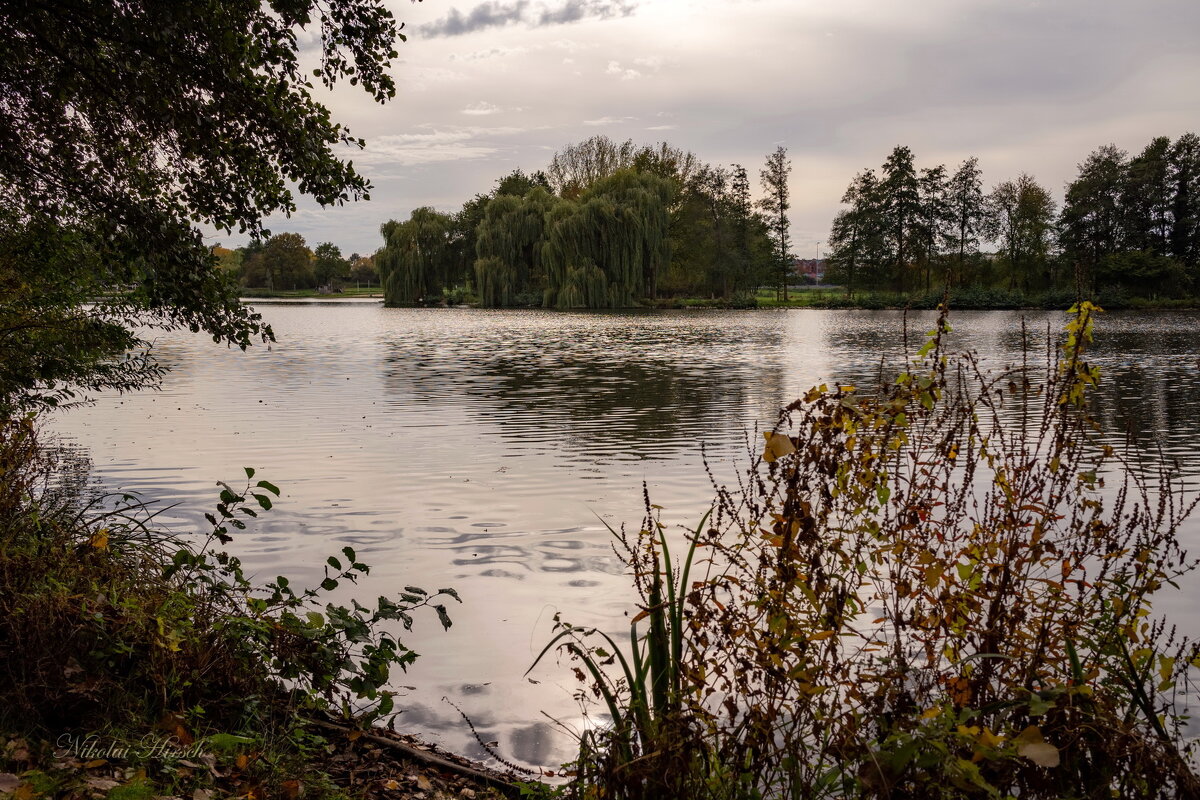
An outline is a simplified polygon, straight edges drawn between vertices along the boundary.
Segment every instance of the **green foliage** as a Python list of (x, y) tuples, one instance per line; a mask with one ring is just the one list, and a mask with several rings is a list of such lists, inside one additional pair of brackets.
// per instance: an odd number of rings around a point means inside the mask
[(842, 203), (850, 206), (835, 217), (829, 236), (826, 277), (827, 281), (845, 286), (847, 296), (852, 297), (855, 291), (865, 286), (874, 287), (882, 284), (887, 257), (884, 244), (884, 223), (881, 211), (881, 191), (874, 170), (865, 170), (856, 176), (842, 197)]
[(373, 256), (365, 256), (352, 261), (351, 265), (350, 278), (357, 283), (367, 283), (368, 285), (379, 282), (379, 272), (375, 265), (375, 261)]
[(548, 176), (540, 170), (530, 175), (526, 175), (522, 170), (518, 169), (497, 181), (494, 196), (498, 197), (506, 195), (518, 197), (523, 197), (536, 188), (540, 188), (548, 193), (551, 192)]
[[(1092, 290), (1107, 289), (1115, 278), (1118, 286), (1135, 286), (1135, 275), (1116, 275), (1113, 271), (1127, 265), (1137, 272), (1149, 272), (1150, 283), (1137, 289), (1155, 295), (1168, 292), (1177, 295), (1193, 289), (1200, 274), (1200, 250), (1197, 246), (1197, 220), (1200, 216), (1200, 145), (1195, 134), (1188, 133), (1173, 143), (1166, 137), (1156, 137), (1133, 159), (1111, 144), (1096, 149), (1080, 166), (1077, 178), (1068, 186), (1061, 220), (1060, 241), (1064, 251), (1080, 272), (1079, 279)], [(1170, 259), (1177, 267), (1169, 266), (1164, 259)]]
[(659, 280), (659, 292), (677, 296), (681, 294), (717, 298), (729, 303), (734, 294), (752, 289), (769, 276), (769, 266), (774, 263), (766, 220), (751, 211), (748, 181), (745, 170), (735, 165), (732, 171), (704, 164), (693, 171), (690, 181), (683, 187), (680, 198), (671, 211), (670, 226), (671, 260), (666, 272)]
[[(388, 70), (399, 25), (377, 0), (232, 4), (211, 0), (193, 3), (101, 3), (82, 6), (7, 4), (0, 8), (0, 24), (6, 32), (5, 56), (0, 68), (0, 246), (0, 325), (0, 362), (21, 361), (0, 386), (0, 412), (37, 405), (75, 387), (121, 389), (154, 381), (144, 359), (114, 361), (140, 326), (184, 327), (241, 347), (272, 335), (259, 317), (237, 303), (236, 287), (219, 270), (196, 224), (260, 233), (262, 215), (296, 209), (291, 185), (325, 205), (366, 197), (369, 183), (335, 155), (334, 147), (359, 144), (314, 98), (314, 77), (328, 88), (345, 77), (381, 102), (395, 94)], [(320, 31), (314, 74), (301, 67), (297, 34), (303, 27)], [(31, 366), (29, 350), (82, 334), (85, 344)], [(36, 276), (38, 289), (11, 291), (9, 275)], [(68, 254), (81, 255), (90, 268), (82, 271)], [(30, 318), (44, 319), (35, 334), (27, 326)]]
[(1145, 297), (1155, 297), (1159, 296), (1174, 297), (1184, 294), (1184, 287), (1189, 287), (1189, 277), (1183, 263), (1149, 250), (1130, 250), (1107, 256), (1098, 264), (1095, 271), (1097, 283), (1108, 291), (1123, 291)]
[(400, 224), (391, 220), (380, 228), (386, 244), (376, 254), (374, 259), (384, 290), (385, 304), (389, 306), (413, 305), (440, 298), (443, 288), (452, 286), (462, 278), (455, 273), (458, 264), (451, 249), (452, 218), (429, 207), (422, 207), (413, 211), (410, 219)]
[(669, 259), (669, 219), (667, 209), (673, 198), (675, 188), (672, 182), (649, 174), (626, 170), (600, 179), (581, 195), (577, 203), (562, 203), (551, 209), (547, 219), (547, 238), (542, 250), (542, 260), (547, 276), (545, 305), (560, 308), (616, 308), (633, 306), (635, 299), (647, 294), (653, 296), (658, 274)]
[(222, 483), (216, 510), (206, 515), (212, 530), (203, 542), (186, 541), (154, 529), (153, 518), (135, 498), (126, 496), (107, 510), (84, 505), (52, 488), (60, 478), (53, 462), (37, 447), (31, 421), (9, 422), (0, 431), (0, 462), (6, 478), (0, 502), (0, 639), (6, 643), (0, 654), (0, 700), (7, 723), (44, 731), (95, 731), (106, 725), (133, 731), (170, 714), (191, 737), (207, 732), (260, 735), (267, 728), (293, 730), (307, 714), (330, 713), (358, 722), (371, 722), (394, 712), (393, 693), (387, 689), (391, 669), (406, 669), (417, 656), (394, 635), (393, 628), (410, 629), (416, 612), (429, 608), (449, 628), (446, 599), (459, 599), (451, 589), (430, 593), (415, 586), (366, 606), (354, 601), (348, 606), (326, 600), (325, 595), (369, 572), (351, 547), (328, 559), (320, 585), (301, 589), (282, 576), (261, 587), (248, 580), (238, 559), (222, 550), (254, 518), (273, 507), (280, 490), (248, 468), (242, 488)]
[(313, 268), (314, 276), (318, 286), (327, 286), (333, 289), (340, 287), (340, 282), (350, 277), (350, 262), (342, 257), (340, 249), (332, 243), (326, 242), (318, 245), (314, 252)]
[[(1067, 188), (1063, 209), (1061, 239), (1064, 249), (1078, 259), (1084, 268), (1093, 267), (1103, 259), (1121, 249), (1123, 242), (1120, 201), (1123, 179), (1127, 165), (1127, 154), (1111, 144), (1092, 152), (1080, 166), (1079, 176)], [(1088, 287), (1094, 289), (1096, 285), (1092, 275)]]
[(108, 389), (127, 390), (155, 382), (162, 372), (149, 356), (149, 346), (133, 332), (125, 321), (140, 318), (121, 297), (97, 296), (91, 310), (81, 309), (79, 287), (95, 286), (95, 276), (108, 270), (102, 252), (93, 246), (91, 237), (46, 221), (20, 225), (0, 210), (0, 419), (11, 418), (30, 407), (62, 405), (78, 399), (79, 391)]
[(263, 246), (253, 248), (252, 254), (245, 258), (242, 269), (242, 280), (245, 286), (277, 290), (306, 289), (317, 286), (317, 276), (314, 270), (314, 258), (303, 237), (295, 233), (282, 233), (270, 237)]
[(765, 167), (760, 172), (760, 182), (765, 193), (759, 204), (766, 216), (774, 248), (774, 256), (770, 273), (779, 290), (779, 295), (786, 303), (788, 282), (791, 275), (791, 257), (789, 236), (790, 224), (787, 215), (790, 205), (789, 179), (791, 164), (784, 147), (780, 146), (767, 156)]
[(435, 304), (439, 292), (461, 292), (488, 307), (544, 305), (559, 308), (610, 308), (657, 302), (661, 296), (707, 295), (728, 305), (735, 294), (751, 291), (780, 261), (773, 253), (767, 218), (752, 211), (746, 170), (736, 165), (731, 171), (701, 164), (695, 155), (664, 143), (639, 147), (597, 136), (556, 153), (548, 170), (527, 175), (519, 169), (498, 180), (493, 193), (476, 195), (452, 216), (421, 208), (405, 223), (390, 222), (381, 228), (386, 243), (375, 261), (391, 284), (389, 305)]
[[(1097, 149), (1080, 165), (1078, 177), (1068, 186), (1061, 214), (1050, 193), (1028, 174), (998, 183), (985, 197), (977, 158), (968, 158), (950, 178), (942, 165), (916, 170), (909, 148), (897, 147), (882, 168), (881, 177), (869, 169), (855, 177), (842, 199), (846, 206), (831, 223), (826, 280), (843, 286), (850, 297), (860, 290), (892, 289), (901, 294), (918, 288), (935, 297), (942, 290), (986, 291), (999, 289), (1031, 295), (1071, 293), (1077, 297), (1106, 297), (1128, 305), (1140, 297), (1159, 301), (1185, 297), (1200, 284), (1200, 236), (1200, 139), (1187, 133), (1173, 143), (1166, 137), (1156, 137), (1134, 159), (1111, 144)], [(980, 253), (981, 244), (994, 243), (995, 254)]]
[[(902, 371), (872, 394), (847, 386), (818, 386), (784, 409), (756, 464), (735, 489), (720, 488), (711, 516), (687, 535), (688, 557), (674, 569), (668, 535), (654, 517), (624, 554), (642, 602), (625, 654), (606, 636), (562, 625), (547, 649), (559, 646), (584, 666), (577, 673), (603, 701), (615, 724), (584, 734), (571, 796), (872, 798), (1069, 797), (1175, 798), (1200, 794), (1200, 780), (1177, 700), (1199, 651), (1151, 614), (1155, 593), (1193, 569), (1175, 533), (1196, 504), (1167, 473), (1148, 473), (1096, 438), (1087, 403), (1100, 373), (1087, 359), (1096, 307), (1073, 307), (1057, 357), (1044, 368), (1010, 367), (990, 374), (970, 355), (945, 351), (946, 315)], [(649, 618), (650, 630), (639, 634), (635, 624)]]
[(1045, 288), (1055, 283), (1049, 269), (1053, 263), (1050, 256), (1055, 216), (1055, 204), (1047, 190), (1042, 187), (1029, 175), (1023, 173), (1014, 181), (1006, 181), (996, 186), (988, 198), (994, 217), (993, 221), (1001, 247), (1002, 269), (1009, 277), (1009, 289)]
[(882, 166), (877, 205), (886, 257), (897, 291), (904, 292), (915, 249), (919, 221), (922, 215), (920, 189), (912, 152), (907, 146), (896, 146)]
[(476, 288), (483, 306), (498, 307), (514, 305), (518, 295), (536, 288), (539, 292), (547, 285), (541, 255), (545, 242), (547, 220), (559, 201), (540, 186), (532, 186), (521, 195), (500, 193), (488, 203), (483, 218), (476, 231), (476, 252), (478, 257), (474, 265)]
[(955, 258), (954, 264), (948, 270), (946, 285), (951, 287), (960, 284), (966, 276), (967, 257), (977, 255), (980, 241), (988, 235), (991, 223), (982, 188), (982, 175), (976, 157), (970, 157), (963, 162), (950, 179), (947, 188), (948, 225), (946, 239)]

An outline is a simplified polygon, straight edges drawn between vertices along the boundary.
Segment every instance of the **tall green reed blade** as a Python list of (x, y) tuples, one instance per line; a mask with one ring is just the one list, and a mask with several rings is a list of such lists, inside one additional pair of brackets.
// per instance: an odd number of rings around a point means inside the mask
[[(693, 532), (687, 554), (682, 568), (677, 591), (673, 583), (669, 588), (669, 599), (671, 610), (671, 657), (673, 666), (672, 687), (677, 703), (682, 696), (682, 675), (683, 653), (684, 613), (689, 584), (690, 573), (701, 532), (712, 513), (711, 509), (705, 513)], [(667, 553), (665, 537), (660, 534), (664, 549), (664, 559)]]
[(668, 662), (669, 646), (667, 628), (667, 610), (663, 603), (662, 594), (663, 572), (656, 557), (649, 598), (650, 628), (647, 644), (650, 664), (651, 688), (654, 714), (660, 718), (669, 710)]

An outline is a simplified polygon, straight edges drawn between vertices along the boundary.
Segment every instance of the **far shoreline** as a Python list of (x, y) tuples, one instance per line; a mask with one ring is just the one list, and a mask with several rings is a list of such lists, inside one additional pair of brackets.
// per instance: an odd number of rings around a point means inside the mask
[[(933, 295), (900, 297), (883, 293), (871, 294), (850, 298), (839, 292), (800, 290), (785, 302), (761, 293), (749, 301), (694, 297), (662, 298), (623, 308), (589, 309), (557, 309), (538, 306), (506, 306), (500, 308), (516, 310), (587, 311), (723, 310), (772, 310), (787, 309), (887, 311), (935, 311), (943, 298)], [(321, 293), (315, 290), (254, 290), (251, 294), (240, 296), (243, 304), (282, 304), (287, 303), (326, 304), (387, 305), (383, 291), (351, 291), (347, 293)], [(1069, 309), (1075, 301), (1068, 297), (1019, 298), (1025, 302), (1012, 302), (1018, 298), (993, 298), (968, 296), (950, 300), (949, 307), (955, 311), (1045, 311)], [(1099, 297), (1091, 300), (1107, 311), (1177, 311), (1200, 310), (1200, 297), (1159, 299), (1117, 296)], [(436, 303), (388, 306), (398, 308), (450, 308), (484, 310), (498, 310), (471, 302), (450, 304)]]

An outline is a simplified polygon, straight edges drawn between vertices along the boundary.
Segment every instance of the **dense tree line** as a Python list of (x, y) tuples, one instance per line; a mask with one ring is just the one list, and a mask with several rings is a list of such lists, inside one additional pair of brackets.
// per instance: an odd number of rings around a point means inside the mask
[(476, 195), (454, 214), (420, 207), (404, 222), (388, 221), (381, 229), (385, 245), (375, 254), (388, 305), (440, 302), (450, 293), (472, 294), (485, 306), (542, 306), (558, 308), (607, 308), (632, 306), (648, 298), (704, 295), (728, 299), (780, 274), (779, 265), (787, 252), (786, 215), (780, 241), (778, 216), (787, 210), (786, 154), (779, 148), (772, 177), (783, 190), (783, 205), (764, 206), (765, 216), (751, 204), (747, 169), (735, 164), (729, 168), (704, 164), (694, 154), (664, 143), (642, 146), (596, 136), (556, 152), (546, 170), (527, 175), (520, 169), (499, 180), (492, 193)]
[(986, 193), (977, 158), (968, 158), (951, 173), (944, 165), (917, 169), (909, 147), (896, 146), (878, 172), (868, 168), (854, 177), (842, 198), (845, 207), (835, 218), (830, 232), (827, 280), (844, 285), (849, 295), (861, 289), (886, 289), (902, 292), (980, 287), (1000, 288), (1027, 293), (1070, 291), (1086, 295), (1109, 290), (1154, 297), (1184, 296), (1200, 288), (1200, 138), (1190, 132), (1176, 139), (1156, 137), (1134, 158), (1111, 144), (1098, 148), (1081, 163), (1076, 178), (1067, 186), (1061, 212), (1050, 192), (1027, 173), (999, 183)]
[(303, 237), (298, 234), (285, 232), (271, 236), (267, 240), (253, 239), (246, 246), (232, 250), (218, 246), (211, 250), (217, 258), (217, 267), (232, 276), (242, 287), (278, 290), (311, 289), (316, 288), (337, 292), (348, 283), (372, 285), (378, 283), (379, 279), (373, 256), (361, 256), (356, 253), (343, 257), (340, 247), (330, 242), (319, 243), (315, 249), (309, 249)]

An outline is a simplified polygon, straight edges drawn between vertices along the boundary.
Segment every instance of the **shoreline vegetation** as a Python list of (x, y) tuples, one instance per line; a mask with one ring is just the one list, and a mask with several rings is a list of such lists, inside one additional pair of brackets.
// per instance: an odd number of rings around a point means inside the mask
[(1197, 568), (1176, 535), (1197, 504), (1166, 466), (1098, 442), (1087, 399), (1101, 376), (1087, 360), (1096, 308), (1087, 303), (1071, 308), (1061, 346), (1041, 364), (987, 369), (972, 354), (946, 351), (947, 313), (894, 376), (868, 392), (852, 386), (817, 386), (781, 411), (757, 461), (735, 485), (715, 487), (713, 510), (682, 536), (667, 529), (649, 495), (640, 532), (612, 531), (639, 599), (629, 612), (629, 639), (569, 624), (561, 612), (539, 660), (557, 653), (612, 722), (583, 733), (567, 794), (570, 798), (862, 798), (1038, 798), (1200, 798), (1196, 740), (1187, 734), (1188, 702), (1200, 650), (1152, 611), (1155, 594)]
[(132, 494), (94, 496), (86, 485), (87, 465), (40, 443), (38, 423), (29, 418), (0, 425), (0, 686), (0, 796), (143, 800), (168, 796), (205, 800), (230, 797), (280, 798), (493, 797), (516, 794), (515, 779), (392, 731), (395, 696), (387, 682), (418, 658), (396, 635), (419, 623), (453, 624), (446, 604), (459, 598), (452, 589), (429, 591), (411, 585), (370, 605), (332, 603), (323, 595), (367, 576), (369, 569), (348, 546), (326, 560), (324, 576), (314, 588), (294, 587), (286, 577), (249, 579), (225, 547), (277, 501), (279, 489), (247, 468), (240, 488), (221, 481), (207, 534), (176, 535), (157, 526), (151, 504)]
[[(775, 289), (763, 289), (726, 300), (718, 297), (682, 297), (645, 300), (626, 309), (763, 309), (792, 308), (866, 310), (936, 310), (946, 299), (953, 310), (1067, 310), (1077, 301), (1071, 292), (1036, 293), (1002, 290), (970, 290), (952, 293), (947, 297), (930, 293), (904, 294), (880, 291), (860, 291), (849, 297), (842, 286), (792, 286), (786, 302), (777, 296)], [(1109, 311), (1130, 310), (1200, 310), (1200, 297), (1151, 298), (1132, 296), (1122, 291), (1103, 292), (1093, 302)], [(252, 302), (259, 299), (336, 301), (341, 300), (372, 299), (384, 300), (382, 289), (364, 287), (360, 289), (348, 288), (334, 294), (314, 289), (279, 290), (242, 289), (242, 300)], [(486, 307), (471, 295), (455, 294), (409, 307)], [(509, 308), (542, 309), (540, 303)]]

